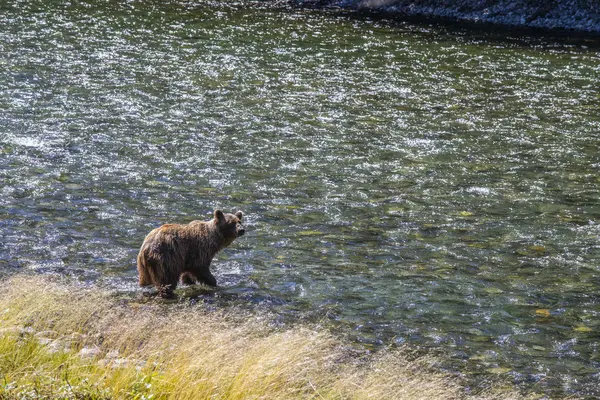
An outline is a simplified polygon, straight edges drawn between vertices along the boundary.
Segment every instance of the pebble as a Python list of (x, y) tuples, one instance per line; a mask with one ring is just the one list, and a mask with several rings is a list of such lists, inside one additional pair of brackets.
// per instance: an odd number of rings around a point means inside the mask
[(97, 357), (100, 353), (101, 352), (99, 348), (95, 346), (91, 347), (83, 347), (79, 352), (79, 356), (83, 357), (84, 358), (93, 358)]

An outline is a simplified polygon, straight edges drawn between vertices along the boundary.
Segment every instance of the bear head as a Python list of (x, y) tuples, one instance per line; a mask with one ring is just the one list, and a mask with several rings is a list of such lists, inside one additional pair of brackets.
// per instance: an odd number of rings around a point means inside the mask
[(214, 220), (219, 230), (225, 239), (230, 243), (236, 238), (241, 236), (245, 234), (245, 229), (241, 222), (243, 214), (240, 210), (234, 214), (224, 213), (220, 210), (215, 210), (214, 215)]

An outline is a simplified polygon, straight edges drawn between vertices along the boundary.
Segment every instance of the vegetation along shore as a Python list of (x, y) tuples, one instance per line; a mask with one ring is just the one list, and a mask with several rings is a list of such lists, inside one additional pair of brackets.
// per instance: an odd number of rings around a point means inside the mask
[(305, 327), (275, 328), (265, 318), (224, 311), (207, 311), (204, 307), (184, 302), (167, 304), (157, 300), (124, 299), (106, 290), (81, 286), (51, 278), (17, 276), (0, 282), (0, 399), (42, 399), (46, 398), (83, 399), (298, 399), (456, 399), (467, 398), (511, 400), (524, 398), (511, 389), (467, 390), (456, 377), (446, 375), (436, 369), (433, 358), (412, 356), (406, 351), (383, 351), (376, 355), (358, 355), (343, 345), (341, 340), (322, 330)]

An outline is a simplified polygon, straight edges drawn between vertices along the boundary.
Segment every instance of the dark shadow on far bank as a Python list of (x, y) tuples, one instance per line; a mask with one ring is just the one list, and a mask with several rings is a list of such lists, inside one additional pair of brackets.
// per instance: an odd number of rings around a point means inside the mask
[(324, 6), (324, 2), (310, 2), (312, 3), (292, 4), (288, 5), (290, 9), (301, 9), (313, 12), (323, 13), (329, 16), (350, 19), (360, 21), (367, 21), (400, 30), (440, 38), (453, 38), (475, 42), (484, 42), (515, 47), (538, 47), (543, 48), (562, 47), (573, 47), (581, 50), (600, 51), (600, 32), (591, 32), (554, 28), (545, 28), (509, 25), (478, 21), (460, 20), (453, 18), (421, 15), (417, 16), (391, 11), (368, 9), (354, 9), (339, 7)]

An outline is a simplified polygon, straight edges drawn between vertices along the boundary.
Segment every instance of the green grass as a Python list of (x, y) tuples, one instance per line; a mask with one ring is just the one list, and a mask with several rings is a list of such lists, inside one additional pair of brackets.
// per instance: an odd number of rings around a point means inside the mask
[[(338, 339), (325, 332), (304, 327), (274, 329), (258, 316), (241, 316), (236, 312), (207, 312), (203, 308), (179, 304), (164, 304), (157, 300), (142, 302), (119, 300), (106, 291), (53, 281), (47, 278), (21, 276), (0, 282), (0, 399), (326, 399), (459, 399), (467, 397), (458, 380), (434, 370), (434, 359), (407, 357), (406, 351), (389, 351), (359, 359)], [(512, 390), (478, 394), (477, 399), (517, 399), (522, 398)]]

